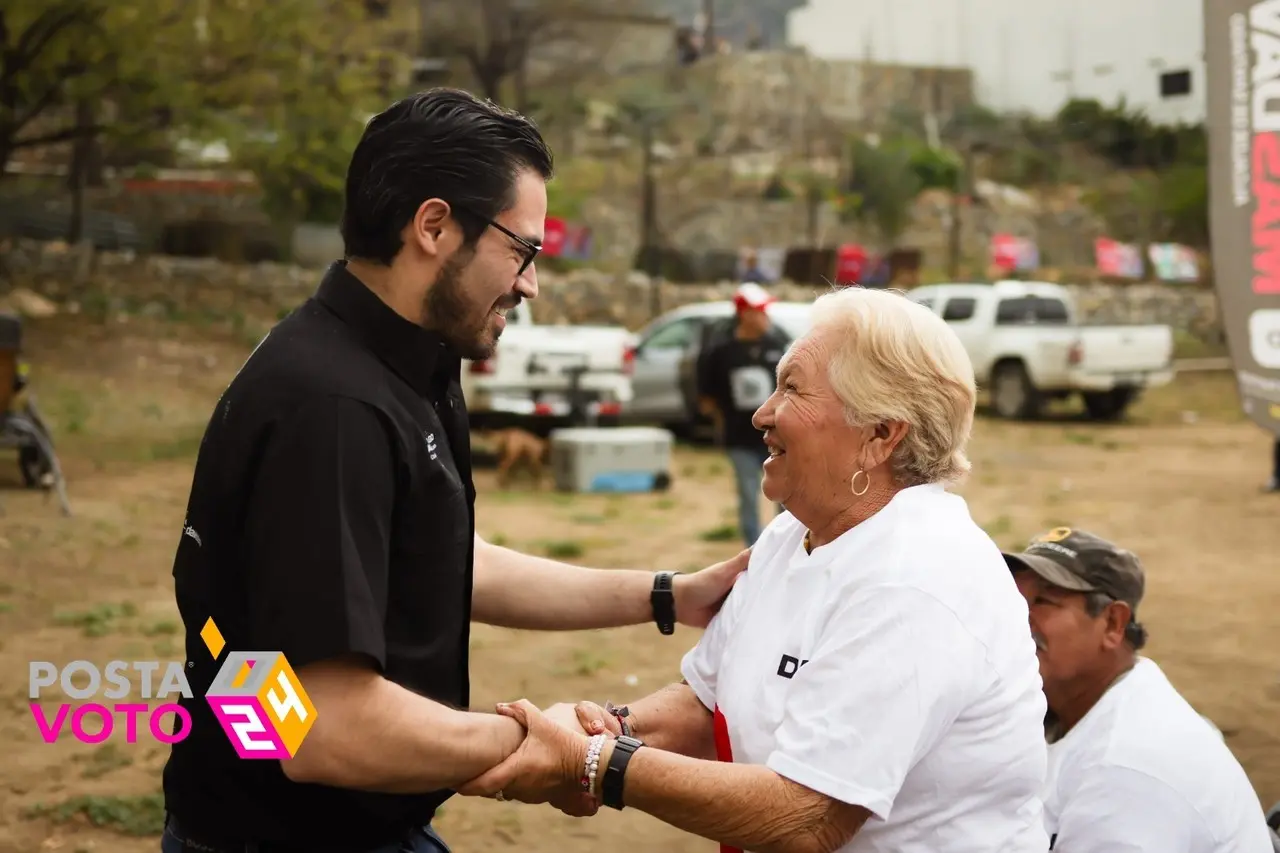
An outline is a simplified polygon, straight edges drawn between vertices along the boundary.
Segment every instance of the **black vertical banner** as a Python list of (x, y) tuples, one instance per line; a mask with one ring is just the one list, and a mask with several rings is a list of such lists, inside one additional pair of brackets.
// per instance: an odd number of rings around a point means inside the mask
[(1245, 414), (1263, 428), (1280, 435), (1280, 0), (1204, 0), (1207, 119), (1209, 142), (1210, 225), (1215, 286)]

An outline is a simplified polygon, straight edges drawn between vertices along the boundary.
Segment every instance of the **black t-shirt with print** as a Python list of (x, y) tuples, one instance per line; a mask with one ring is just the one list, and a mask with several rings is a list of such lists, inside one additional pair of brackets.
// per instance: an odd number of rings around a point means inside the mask
[(726, 447), (744, 447), (763, 450), (762, 433), (752, 425), (752, 416), (775, 390), (777, 367), (790, 342), (785, 334), (774, 325), (758, 340), (744, 340), (731, 333), (711, 340), (699, 356), (697, 373), (699, 393), (713, 399), (723, 418), (723, 441)]

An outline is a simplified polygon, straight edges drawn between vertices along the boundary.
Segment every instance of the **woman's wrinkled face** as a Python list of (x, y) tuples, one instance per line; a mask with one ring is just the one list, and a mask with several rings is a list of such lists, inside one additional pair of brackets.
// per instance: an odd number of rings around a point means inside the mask
[(753, 416), (753, 424), (764, 432), (764, 440), (770, 455), (763, 468), (763, 491), (767, 499), (781, 503), (794, 513), (809, 509), (809, 516), (851, 502), (850, 479), (857, 470), (862, 444), (858, 431), (850, 429), (844, 417), (844, 409), (829, 380), (828, 365), (831, 350), (824, 339), (830, 332), (813, 332), (796, 341), (780, 364), (776, 391)]

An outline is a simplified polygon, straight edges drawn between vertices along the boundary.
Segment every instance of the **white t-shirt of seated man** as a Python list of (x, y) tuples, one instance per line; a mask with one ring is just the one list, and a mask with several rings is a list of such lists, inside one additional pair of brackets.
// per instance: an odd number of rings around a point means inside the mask
[(775, 518), (755, 545), (748, 568), (696, 647), (683, 660), (682, 673), (703, 704), (715, 712), (719, 759), (766, 765), (781, 775), (842, 802), (864, 806), (873, 815), (841, 853), (880, 851), (903, 853), (1043, 853), (1048, 847), (1041, 800), (1048, 766), (1043, 724), (1046, 707), (1025, 605), (995, 544), (973, 521), (964, 500), (937, 484), (904, 489), (879, 513), (810, 555), (803, 550), (804, 527), (787, 512)]
[(1259, 797), (1218, 730), (1191, 707), (1152, 659), (1140, 658), (1134, 665), (1064, 737), (1050, 745), (1049, 773), (1045, 799), (1046, 821), (1054, 853), (1274, 853)]

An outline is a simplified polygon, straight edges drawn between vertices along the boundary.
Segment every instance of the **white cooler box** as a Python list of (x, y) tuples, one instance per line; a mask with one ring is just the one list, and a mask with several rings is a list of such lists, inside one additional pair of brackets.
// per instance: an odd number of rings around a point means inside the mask
[(638, 427), (617, 427), (613, 428), (573, 428), (554, 430), (550, 436), (550, 458), (556, 488), (562, 491), (579, 492), (643, 492), (666, 489), (671, 483), (670, 466), (673, 442), (672, 433), (665, 429)]

